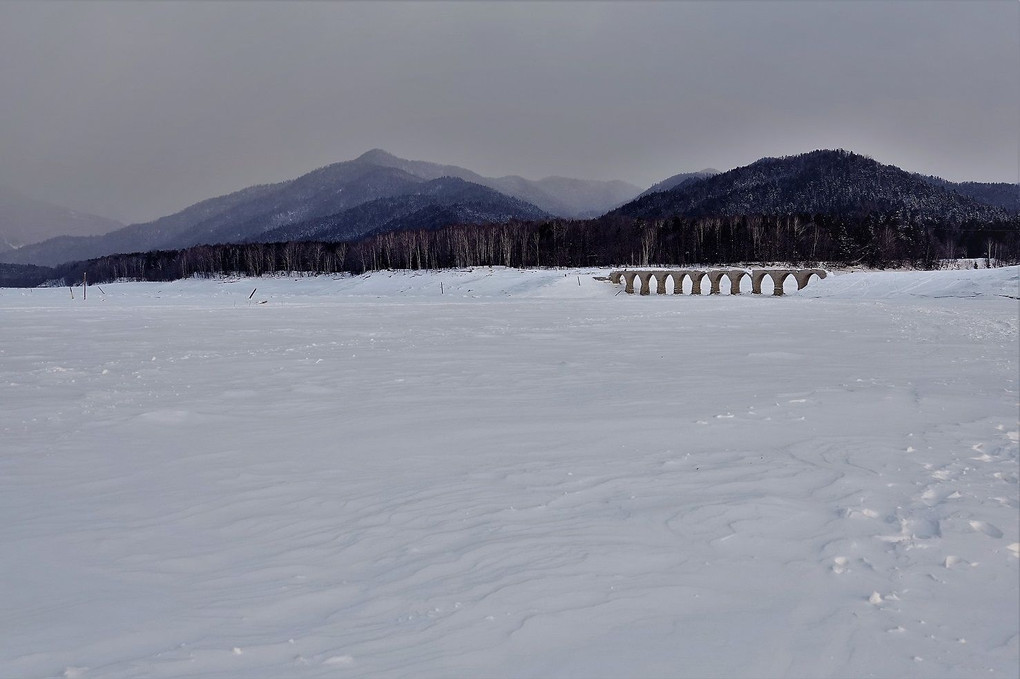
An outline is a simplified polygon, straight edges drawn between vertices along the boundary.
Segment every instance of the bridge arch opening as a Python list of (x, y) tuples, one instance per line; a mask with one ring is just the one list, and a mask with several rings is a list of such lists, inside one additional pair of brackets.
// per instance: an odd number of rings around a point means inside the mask
[(747, 294), (751, 292), (752, 284), (750, 274), (743, 270), (734, 270), (727, 273), (723, 279), (723, 286), (729, 289), (730, 294)]

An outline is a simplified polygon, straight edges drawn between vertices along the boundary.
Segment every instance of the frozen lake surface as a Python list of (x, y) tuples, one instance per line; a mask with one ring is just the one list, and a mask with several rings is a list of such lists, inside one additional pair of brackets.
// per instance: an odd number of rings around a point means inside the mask
[(1018, 499), (1018, 267), (975, 271), (871, 272), (834, 275), (786, 297), (633, 297), (591, 277), (605, 270), (382, 272), (360, 277), (108, 284), (72, 301), (67, 289), (0, 290), (0, 677), (169, 678), (396, 677), (1016, 677), (1020, 666), (1020, 503)]

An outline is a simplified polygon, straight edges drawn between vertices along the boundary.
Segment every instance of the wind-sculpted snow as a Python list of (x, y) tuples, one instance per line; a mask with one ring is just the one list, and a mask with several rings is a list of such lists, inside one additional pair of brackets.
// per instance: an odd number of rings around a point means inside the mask
[(1018, 333), (1015, 268), (976, 271), (835, 274), (789, 296), (617, 296), (618, 288), (592, 279), (605, 270), (382, 272), (360, 277), (109, 284), (72, 300), (67, 289), (0, 290), (0, 677), (246, 677), (677, 677), (1016, 676), (1018, 668)]

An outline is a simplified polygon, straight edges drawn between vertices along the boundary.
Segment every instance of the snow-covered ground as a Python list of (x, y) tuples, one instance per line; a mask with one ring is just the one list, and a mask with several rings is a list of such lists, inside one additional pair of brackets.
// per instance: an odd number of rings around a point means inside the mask
[(377, 273), (361, 277), (109, 284), (72, 300), (67, 289), (0, 290), (0, 678), (340, 677), (1017, 677), (1020, 618), (1018, 571), (1018, 268), (1013, 269), (836, 274), (788, 297), (630, 296), (591, 277), (606, 271), (469, 271)]

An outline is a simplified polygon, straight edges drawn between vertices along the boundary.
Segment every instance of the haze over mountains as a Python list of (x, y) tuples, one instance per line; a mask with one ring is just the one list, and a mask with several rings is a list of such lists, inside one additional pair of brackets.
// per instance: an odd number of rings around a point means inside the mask
[(10, 188), (0, 186), (0, 252), (17, 249), (29, 244), (64, 235), (88, 236), (106, 233), (125, 226), (118, 221), (69, 209), (32, 198)]
[(598, 216), (631, 200), (641, 192), (640, 188), (622, 181), (605, 181), (583, 180), (554, 176), (534, 181), (515, 175), (510, 175), (497, 178), (485, 177), (462, 167), (401, 159), (380, 149), (373, 149), (360, 156), (360, 160), (384, 167), (396, 168), (423, 179), (437, 179), (441, 177), (454, 177), (489, 188), (532, 204), (553, 216), (572, 218), (584, 218)]
[(326, 166), (289, 181), (252, 187), (197, 203), (177, 213), (151, 222), (118, 228), (119, 223), (34, 202), (17, 204), (31, 207), (0, 214), (27, 215), (19, 232), (8, 225), (0, 234), (10, 241), (39, 215), (54, 215), (47, 223), (48, 233), (65, 229), (69, 234), (27, 245), (17, 241), (0, 253), (0, 262), (49, 266), (119, 253), (173, 250), (204, 244), (303, 240), (342, 241), (399, 229), (435, 229), (454, 224), (481, 224), (608, 215), (640, 219), (711, 216), (804, 214), (857, 215), (872, 213), (895, 214), (914, 221), (954, 223), (1001, 220), (1020, 212), (1020, 187), (1011, 184), (957, 183), (905, 171), (844, 150), (823, 150), (780, 158), (765, 158), (749, 165), (720, 173), (710, 169), (675, 175), (643, 191), (623, 182), (588, 181), (555, 177), (534, 181), (515, 176), (488, 178), (461, 167), (399, 158), (376, 148), (352, 160)]

